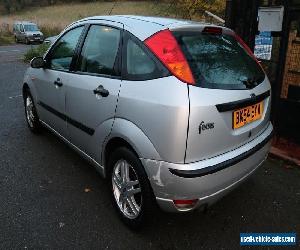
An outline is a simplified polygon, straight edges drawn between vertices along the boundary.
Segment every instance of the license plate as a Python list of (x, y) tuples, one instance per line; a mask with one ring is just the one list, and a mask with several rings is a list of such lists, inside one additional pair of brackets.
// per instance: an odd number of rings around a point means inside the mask
[(247, 124), (259, 119), (262, 117), (263, 109), (263, 102), (261, 102), (259, 103), (239, 109), (233, 112), (233, 129), (236, 129), (242, 127)]

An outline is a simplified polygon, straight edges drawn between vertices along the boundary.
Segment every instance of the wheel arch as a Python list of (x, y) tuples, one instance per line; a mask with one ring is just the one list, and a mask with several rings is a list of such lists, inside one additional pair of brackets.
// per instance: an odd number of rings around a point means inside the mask
[(29, 85), (28, 86), (27, 82), (25, 82), (22, 87), (22, 93), (24, 98), (24, 95), (27, 90), (30, 90)]
[(104, 148), (104, 153), (103, 157), (106, 166), (106, 164), (109, 158), (109, 155), (116, 149), (120, 147), (125, 147), (129, 149), (138, 157), (139, 157), (137, 153), (131, 145), (124, 139), (120, 137), (113, 137), (115, 138), (111, 138), (106, 145), (105, 150)]
[(155, 147), (150, 140), (143, 131), (130, 121), (120, 118), (116, 118), (113, 127), (112, 131), (109, 136), (105, 141), (103, 147), (101, 158), (102, 165), (105, 167), (110, 154), (117, 148), (123, 146), (128, 148), (134, 152), (138, 158), (149, 159), (161, 160), (161, 158)]

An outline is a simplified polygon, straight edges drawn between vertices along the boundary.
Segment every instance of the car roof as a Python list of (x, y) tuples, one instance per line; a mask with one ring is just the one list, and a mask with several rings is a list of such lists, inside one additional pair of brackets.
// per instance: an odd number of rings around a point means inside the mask
[(114, 15), (110, 16), (95, 16), (86, 18), (78, 21), (72, 24), (67, 28), (69, 28), (76, 24), (80, 23), (91, 22), (96, 22), (107, 21), (122, 24), (124, 25), (124, 29), (130, 32), (143, 41), (144, 40), (155, 33), (161, 30), (169, 28), (170, 29), (175, 29), (181, 27), (195, 27), (213, 25), (208, 23), (203, 22), (199, 22), (188, 20), (170, 18), (160, 17), (145, 16), (125, 15)]

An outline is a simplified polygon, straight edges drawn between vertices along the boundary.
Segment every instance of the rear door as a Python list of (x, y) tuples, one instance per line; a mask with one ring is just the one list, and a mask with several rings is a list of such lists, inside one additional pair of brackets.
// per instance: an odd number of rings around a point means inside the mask
[(119, 91), (121, 85), (120, 68), (120, 56), (123, 25), (116, 23), (112, 24), (111, 22), (102, 21), (101, 24), (92, 24), (87, 33), (75, 71), (70, 75), (66, 81), (66, 104), (67, 124), (71, 142), (85, 152), (95, 159), (100, 155), (102, 142), (109, 133), (113, 124)]
[(190, 110), (189, 127), (185, 162), (192, 162), (211, 157), (230, 151), (248, 142), (257, 136), (265, 129), (269, 121), (270, 111), (270, 84), (264, 72), (252, 54), (242, 41), (231, 31), (220, 28), (207, 27), (200, 29), (175, 31), (173, 32), (185, 55), (188, 61), (197, 84), (189, 86)]

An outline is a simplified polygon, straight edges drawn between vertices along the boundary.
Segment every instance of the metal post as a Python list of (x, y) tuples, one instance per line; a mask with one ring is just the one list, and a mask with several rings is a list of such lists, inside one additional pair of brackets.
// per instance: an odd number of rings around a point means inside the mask
[(280, 113), (280, 99), (283, 81), (284, 69), (287, 49), (289, 36), (289, 30), (290, 22), (288, 12), (289, 14), (289, 8), (288, 1), (284, 1), (284, 16), (283, 20), (281, 36), (279, 52), (279, 56), (277, 70), (275, 85), (272, 89), (273, 94), (272, 113), (272, 119), (276, 133), (279, 136), (278, 132), (280, 131), (279, 127), (280, 117), (279, 119)]
[(257, 32), (257, 28), (258, 24), (257, 19), (259, 0), (250, 1), (236, 0), (227, 0), (226, 2), (225, 23), (226, 27), (228, 27), (232, 29), (236, 32), (242, 37), (252, 50), (254, 49), (255, 41), (255, 36)]

